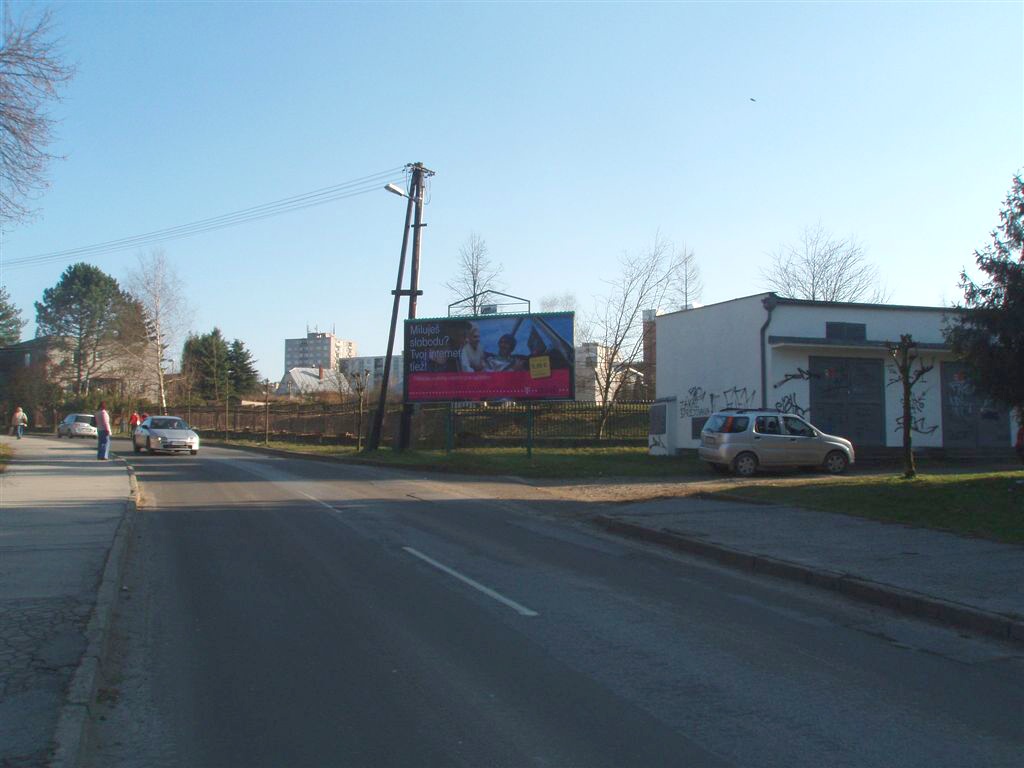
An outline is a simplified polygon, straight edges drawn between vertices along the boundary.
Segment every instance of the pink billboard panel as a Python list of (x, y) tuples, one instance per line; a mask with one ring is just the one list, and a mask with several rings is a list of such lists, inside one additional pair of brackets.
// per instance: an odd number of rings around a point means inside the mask
[(405, 375), (406, 401), (413, 402), (508, 400), (574, 400), (574, 379), (573, 312), (520, 315), (502, 315), (405, 321)]

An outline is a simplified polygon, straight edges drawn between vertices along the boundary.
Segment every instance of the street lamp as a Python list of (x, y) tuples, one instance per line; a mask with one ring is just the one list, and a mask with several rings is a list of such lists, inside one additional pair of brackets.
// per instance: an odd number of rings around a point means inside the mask
[(409, 197), (408, 193), (397, 185), (393, 183), (388, 183), (384, 188), (384, 189), (397, 195), (403, 197)]

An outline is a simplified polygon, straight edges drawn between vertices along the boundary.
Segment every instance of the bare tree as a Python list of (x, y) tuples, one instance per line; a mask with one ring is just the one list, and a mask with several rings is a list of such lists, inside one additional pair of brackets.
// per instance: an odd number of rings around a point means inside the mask
[(863, 248), (854, 238), (838, 238), (830, 234), (819, 224), (806, 228), (797, 244), (782, 247), (772, 255), (772, 263), (768, 269), (762, 271), (762, 276), (771, 290), (784, 297), (831, 302), (855, 302), (860, 301), (883, 302), (887, 300), (887, 292), (881, 282), (877, 267), (867, 262)]
[(51, 39), (52, 21), (50, 13), (46, 10), (34, 25), (24, 25), (7, 18), (3, 24), (0, 48), (0, 223), (25, 219), (32, 213), (27, 201), (47, 187), (45, 172), (50, 161), (56, 158), (45, 149), (52, 142), (54, 121), (46, 111), (47, 102), (59, 101), (58, 88), (72, 78), (73, 68), (60, 61), (55, 40)]
[(679, 266), (678, 259), (669, 243), (658, 235), (648, 250), (635, 254), (625, 253), (620, 260), (620, 276), (609, 283), (609, 293), (598, 299), (596, 309), (589, 321), (590, 340), (597, 345), (597, 360), (595, 371), (598, 404), (600, 409), (596, 434), (598, 438), (602, 436), (611, 411), (630, 379), (637, 374), (643, 349), (642, 317), (644, 309), (657, 309), (663, 305)]
[(576, 296), (572, 292), (568, 292), (558, 295), (549, 295), (541, 298), (538, 304), (540, 311), (544, 312), (577, 311), (578, 303)]
[(167, 401), (165, 374), (166, 355), (168, 350), (176, 347), (187, 328), (189, 315), (182, 282), (169, 262), (165, 250), (157, 248), (150, 251), (148, 255), (138, 254), (138, 267), (130, 272), (128, 283), (130, 292), (142, 308), (151, 343), (146, 348), (146, 367), (150, 375), (156, 379), (162, 412), (166, 413)]
[(913, 394), (913, 390), (923, 377), (934, 368), (934, 362), (926, 365), (920, 357), (918, 351), (918, 345), (909, 334), (902, 334), (898, 343), (890, 342), (887, 346), (893, 361), (893, 374), (888, 384), (900, 384), (902, 392), (902, 416), (899, 420), (902, 436), (904, 477), (908, 479), (916, 476), (916, 465), (912, 445), (912, 431), (916, 430), (914, 414), (916, 400)]
[(671, 281), (669, 300), (673, 303), (684, 309), (692, 307), (694, 303), (700, 299), (703, 291), (703, 285), (698, 264), (694, 252), (684, 244), (675, 256), (676, 266)]
[(484, 239), (474, 232), (470, 234), (460, 250), (457, 271), (453, 279), (445, 284), (455, 299), (472, 299), (472, 315), (480, 314), (482, 299), (481, 295), (487, 291), (496, 291), (501, 289), (498, 279), (502, 271), (501, 265), (493, 262), (488, 254), (488, 248)]

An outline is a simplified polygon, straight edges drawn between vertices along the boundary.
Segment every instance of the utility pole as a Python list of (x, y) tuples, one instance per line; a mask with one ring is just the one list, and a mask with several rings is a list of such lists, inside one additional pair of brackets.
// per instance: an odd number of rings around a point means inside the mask
[(265, 379), (264, 385), (265, 389), (265, 437), (264, 444), (268, 446), (269, 444), (269, 388), (270, 384), (269, 379)]
[[(417, 305), (417, 297), (421, 293), (418, 289), (421, 246), (421, 230), (425, 225), (422, 221), (424, 191), (421, 178), (419, 187), (416, 191), (415, 212), (413, 227), (413, 237), (409, 308), (408, 319), (416, 319)], [(406, 451), (410, 447), (412, 420), (414, 407), (411, 403), (405, 402), (403, 397), (403, 406), (400, 424), (399, 443), (399, 451)]]
[[(410, 318), (415, 318), (417, 296), (421, 293), (418, 288), (420, 228), (426, 225), (422, 224), (423, 185), (424, 179), (435, 174), (420, 163), (414, 163), (407, 166), (411, 171), (409, 191), (404, 194), (408, 199), (395, 291), (391, 292), (394, 296), (392, 316), (386, 355), (382, 375), (380, 396), (367, 446), (368, 451), (377, 450), (381, 440), (395, 339), (401, 296), (410, 296)], [(416, 212), (416, 223), (414, 228), (414, 250), (410, 289), (406, 291), (402, 288), (406, 255), (414, 208)], [(406, 430), (406, 410), (408, 404), (403, 404), (402, 427)], [(403, 432), (398, 445), (402, 446), (402, 435), (408, 442), (407, 433)]]

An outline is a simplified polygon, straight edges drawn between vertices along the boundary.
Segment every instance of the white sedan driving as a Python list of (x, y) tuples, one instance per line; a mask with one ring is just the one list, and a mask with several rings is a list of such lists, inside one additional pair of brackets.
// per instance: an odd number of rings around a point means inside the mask
[(181, 418), (170, 416), (152, 416), (147, 418), (138, 426), (133, 434), (133, 449), (137, 454), (144, 449), (151, 453), (160, 451), (165, 452), (183, 452), (187, 451), (194, 455), (198, 453), (200, 441), (198, 436)]

